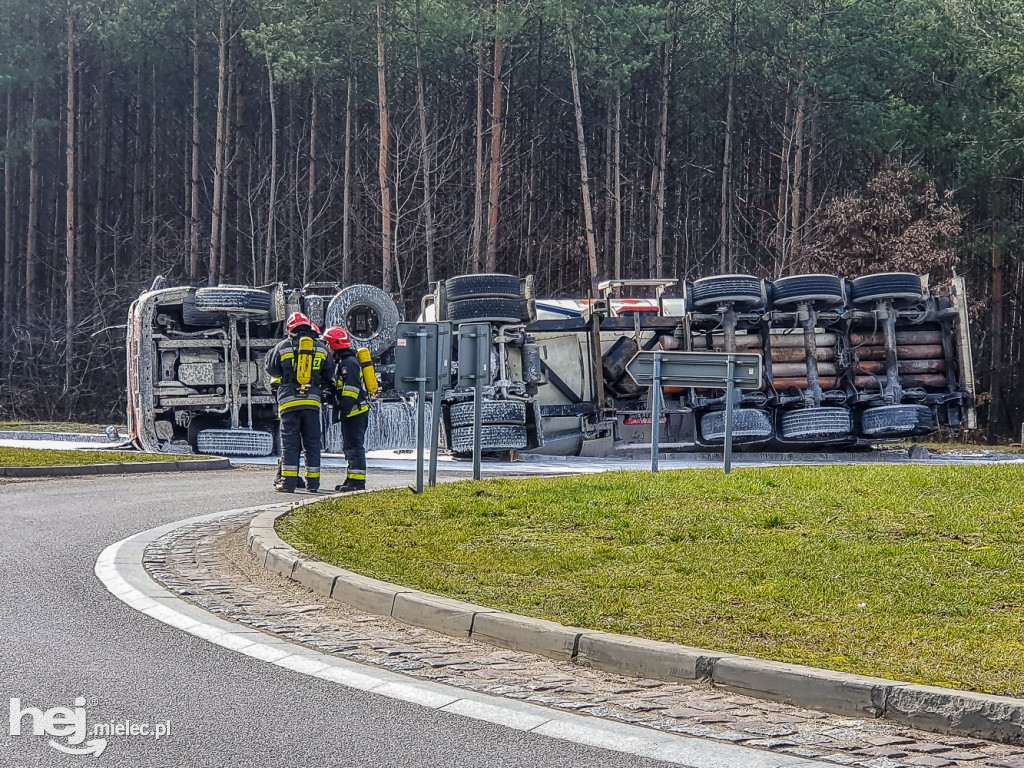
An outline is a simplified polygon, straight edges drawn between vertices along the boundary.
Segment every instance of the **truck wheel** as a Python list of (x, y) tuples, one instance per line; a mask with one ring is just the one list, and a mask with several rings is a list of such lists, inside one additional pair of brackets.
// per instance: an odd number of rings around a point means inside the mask
[(471, 322), (488, 322), (498, 324), (515, 324), (528, 320), (528, 309), (525, 301), (521, 299), (487, 297), (489, 298), (472, 298), (455, 301), (449, 301), (447, 307), (447, 319), (456, 324)]
[(836, 307), (845, 305), (846, 301), (845, 283), (841, 277), (823, 274), (801, 275), (780, 278), (771, 284), (771, 299), (773, 306), (784, 307), (804, 302), (824, 307)]
[(257, 316), (269, 314), (271, 306), (270, 294), (263, 290), (234, 286), (217, 286), (197, 289), (195, 293), (195, 308), (200, 311), (207, 312), (220, 312), (241, 315)]
[[(510, 425), (520, 425), (525, 424), (526, 416), (526, 406), (524, 402), (518, 401), (494, 401), (484, 400), (481, 405), (481, 423), (487, 425), (495, 424)], [(472, 427), (474, 420), (474, 401), (453, 404), (450, 409), (450, 420), (453, 428)]]
[(370, 285), (356, 284), (339, 291), (331, 301), (326, 314), (325, 323), (328, 327), (337, 326), (344, 327), (352, 337), (354, 347), (366, 347), (373, 357), (377, 357), (393, 347), (397, 338), (397, 327), (400, 319), (398, 309), (392, 299), (381, 289)]
[[(739, 408), (734, 410), (733, 429), (732, 437), (734, 443), (745, 443), (762, 441), (772, 438), (774, 431), (770, 415), (765, 411), (749, 408)], [(701, 434), (706, 442), (714, 444), (724, 444), (725, 436), (725, 411), (715, 411), (702, 415), (700, 422)]]
[(692, 305), (696, 308), (714, 306), (724, 303), (731, 302), (739, 308), (752, 309), (761, 309), (765, 307), (767, 298), (764, 281), (753, 276), (736, 274), (707, 277), (696, 280), (692, 285)]
[(224, 314), (217, 312), (210, 312), (202, 311), (196, 308), (196, 299), (194, 291), (182, 302), (182, 319), (184, 324), (192, 327), (203, 328), (216, 327), (221, 325), (224, 321)]
[(852, 432), (852, 421), (850, 411), (844, 408), (825, 407), (794, 410), (783, 413), (781, 420), (780, 432), (783, 439), (798, 441), (819, 442), (847, 437)]
[(851, 298), (854, 303), (862, 303), (885, 300), (918, 301), (925, 297), (921, 277), (912, 273), (891, 272), (874, 274), (855, 279), (851, 284)]
[(520, 277), (504, 274), (468, 274), (450, 278), (446, 281), (445, 286), (447, 298), (452, 301), (471, 298), (484, 298), (488, 297), (517, 299), (522, 298), (522, 287)]
[[(521, 425), (482, 425), (481, 430), (481, 446), (483, 451), (494, 452), (499, 451), (524, 449), (528, 445), (526, 427)], [(451, 429), (451, 448), (453, 452), (463, 454), (471, 453), (473, 448), (473, 426)]]
[(871, 408), (864, 411), (861, 418), (861, 433), (869, 437), (896, 437), (927, 434), (936, 430), (937, 427), (931, 409), (923, 405), (893, 405)]

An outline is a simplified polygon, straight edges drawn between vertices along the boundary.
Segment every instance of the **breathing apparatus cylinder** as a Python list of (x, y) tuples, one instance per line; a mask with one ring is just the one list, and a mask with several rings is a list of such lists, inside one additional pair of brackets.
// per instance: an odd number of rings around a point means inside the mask
[(365, 389), (369, 395), (374, 396), (378, 393), (379, 383), (377, 378), (370, 351), (366, 348), (359, 348), (357, 351), (357, 358), (361, 367), (361, 373)]

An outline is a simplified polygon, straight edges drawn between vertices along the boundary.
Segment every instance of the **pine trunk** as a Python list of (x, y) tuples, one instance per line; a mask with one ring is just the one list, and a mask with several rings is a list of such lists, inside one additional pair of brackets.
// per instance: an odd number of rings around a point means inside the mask
[(596, 295), (596, 287), (599, 277), (593, 216), (591, 201), (585, 136), (575, 48), (571, 21), (567, 21), (567, 32), (569, 52), (571, 82), (574, 102), (574, 108), (580, 169), (587, 251), (589, 270), (591, 295)]
[(615, 214), (614, 271), (614, 279), (622, 279), (622, 173), (621, 150), (621, 90), (617, 89), (616, 94), (614, 142), (615, 189), (614, 196)]
[(992, 320), (991, 329), (990, 386), (991, 398), (988, 411), (987, 435), (990, 443), (994, 443), (1001, 430), (1003, 400), (1002, 396), (1003, 346), (1003, 318), (1004, 312), (1003, 289), (1003, 250), (1002, 213), (1002, 190), (997, 187), (993, 194), (991, 268), (992, 290), (991, 314)]
[[(500, 194), (504, 83), (503, 72), (504, 43), (502, 37), (496, 36), (494, 44), (494, 60), (491, 125), (487, 236), (485, 270), (488, 274), (497, 272), (497, 249)], [(500, 24), (504, 4), (503, 0), (495, 0), (496, 22)]]
[[(266, 60), (268, 76), (269, 104), (271, 119), (271, 156), (270, 181), (267, 212), (266, 239), (264, 252), (263, 275), (263, 284), (269, 284), (276, 278), (276, 265), (273, 260), (276, 230), (276, 219), (278, 156), (277, 105), (273, 69), (268, 56)], [(272, 274), (272, 265), (275, 269)]]
[(424, 238), (426, 262), (426, 277), (428, 286), (435, 281), (435, 270), (433, 236), (433, 221), (431, 183), (431, 151), (427, 126), (427, 117), (425, 99), (425, 85), (422, 58), (422, 48), (420, 24), (420, 0), (416, 1), (416, 32), (417, 102), (421, 148), (421, 158), (423, 193)]
[(13, 151), (12, 147), (14, 114), (13, 105), (13, 86), (8, 86), (6, 100), (6, 140), (4, 158), (4, 249), (3, 272), (3, 339), (9, 341), (14, 321), (15, 305), (13, 294), (14, 244), (14, 206)]
[(352, 135), (352, 79), (350, 75), (347, 82), (346, 97), (343, 186), (342, 223), (342, 281), (345, 286), (350, 284), (352, 277), (352, 261), (350, 245), (350, 223), (351, 213), (350, 209), (351, 183)]
[(39, 111), (39, 103), (38, 86), (34, 86), (32, 98), (30, 136), (29, 201), (25, 258), (25, 309), (24, 313), (26, 325), (30, 327), (34, 316), (35, 290), (34, 290), (36, 266), (38, 250), (38, 230), (40, 187), (39, 152), (39, 131), (38, 127)]
[(378, 91), (379, 139), (378, 173), (381, 199), (381, 243), (382, 265), (382, 288), (387, 293), (391, 293), (394, 288), (392, 257), (392, 206), (389, 176), (389, 159), (390, 130), (386, 87), (383, 12), (382, 4), (377, 4), (377, 69)]
[(317, 161), (318, 99), (317, 85), (315, 77), (311, 96), (308, 179), (305, 222), (302, 241), (303, 283), (309, 282), (312, 278), (313, 231), (315, 214), (317, 171), (316, 167)]
[(665, 44), (661, 88), (661, 110), (658, 140), (658, 181), (656, 193), (655, 250), (654, 269), (650, 277), (659, 278), (664, 277), (664, 236), (667, 172), (668, 119), (671, 79), (672, 75), (674, 42)]
[(719, 269), (722, 274), (732, 273), (732, 251), (731, 212), (732, 189), (731, 185), (732, 173), (733, 138), (735, 109), (734, 96), (734, 85), (738, 55), (737, 47), (738, 19), (738, 10), (734, 5), (731, 20), (731, 50), (730, 67), (727, 82), (725, 131), (720, 199), (720, 242)]
[(227, 51), (228, 45), (226, 0), (221, 0), (220, 8), (218, 60), (218, 92), (215, 139), (215, 161), (209, 257), (209, 270), (208, 281), (210, 285), (216, 284), (219, 271), (221, 231), (221, 219), (223, 212), (222, 188), (224, 184), (225, 164), (225, 142), (227, 114), (226, 108), (227, 94)]
[(481, 259), (483, 191), (484, 159), (483, 146), (484, 82), (484, 43), (481, 29), (481, 39), (478, 45), (476, 127), (475, 134), (474, 201), (470, 267), (472, 272), (477, 273), (481, 271)]
[(191, 161), (189, 236), (189, 273), (191, 282), (194, 286), (198, 282), (199, 266), (199, 225), (200, 141), (200, 120), (199, 116), (200, 100), (200, 55), (199, 46), (200, 24), (199, 1), (195, 1), (194, 9), (193, 50), (192, 156)]
[(76, 185), (76, 160), (75, 127), (76, 123), (75, 30), (71, 0), (67, 0), (66, 10), (67, 36), (67, 64), (66, 69), (67, 87), (65, 111), (66, 131), (66, 160), (65, 259), (65, 346), (64, 351), (65, 365), (64, 394), (70, 394), (72, 386), (75, 352), (74, 343), (75, 309)]

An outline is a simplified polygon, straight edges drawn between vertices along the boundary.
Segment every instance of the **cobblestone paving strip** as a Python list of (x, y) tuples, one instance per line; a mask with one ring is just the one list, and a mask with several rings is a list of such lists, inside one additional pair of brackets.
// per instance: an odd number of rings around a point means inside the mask
[(362, 613), (346, 605), (323, 597), (264, 569), (246, 547), (246, 533), (252, 512), (180, 528), (153, 542), (145, 551), (144, 564), (152, 577), (170, 591), (219, 616), (320, 651), (451, 686), (666, 731), (866, 768), (892, 768), (968, 766), (975, 768), (1024, 768), (1024, 749), (975, 739), (949, 737), (907, 729), (886, 721), (846, 718), (726, 693), (705, 684), (680, 684), (620, 677), (581, 666), (444, 635), (399, 623), (391, 618)]

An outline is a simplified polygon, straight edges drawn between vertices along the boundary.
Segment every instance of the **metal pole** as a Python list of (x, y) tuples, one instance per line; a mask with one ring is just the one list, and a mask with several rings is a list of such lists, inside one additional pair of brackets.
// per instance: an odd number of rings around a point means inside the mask
[(426, 383), (426, 361), (427, 353), (426, 344), (427, 334), (420, 331), (417, 335), (419, 343), (419, 363), (417, 379), (418, 388), (416, 454), (416, 494), (422, 494), (424, 490), (425, 417)]
[(652, 406), (652, 420), (651, 469), (652, 473), (657, 473), (659, 468), (661, 403), (662, 390), (661, 385), (661, 366), (662, 362), (660, 352), (655, 352), (653, 363)]
[(728, 362), (726, 404), (724, 445), (724, 472), (727, 474), (731, 472), (733, 420), (734, 415), (735, 377), (735, 369), (736, 361), (734, 355), (729, 355)]
[(440, 385), (434, 392), (432, 396), (431, 428), (430, 433), (429, 486), (434, 487), (437, 481), (437, 470), (439, 446), (439, 435), (441, 419), (441, 408), (440, 401), (441, 389)]
[[(489, 370), (490, 352), (482, 342), (485, 334), (476, 333), (477, 369), (474, 375), (474, 426), (473, 449), (473, 472), (474, 480), (480, 480), (482, 475), (481, 468), (481, 429), (482, 415), (483, 381), (482, 371)], [(489, 333), (486, 337), (489, 343)]]
[(245, 320), (246, 326), (246, 369), (247, 391), (247, 412), (248, 428), (252, 431), (252, 377), (250, 369), (251, 363), (251, 356), (250, 345), (251, 341), (250, 334), (250, 319), (247, 315)]

